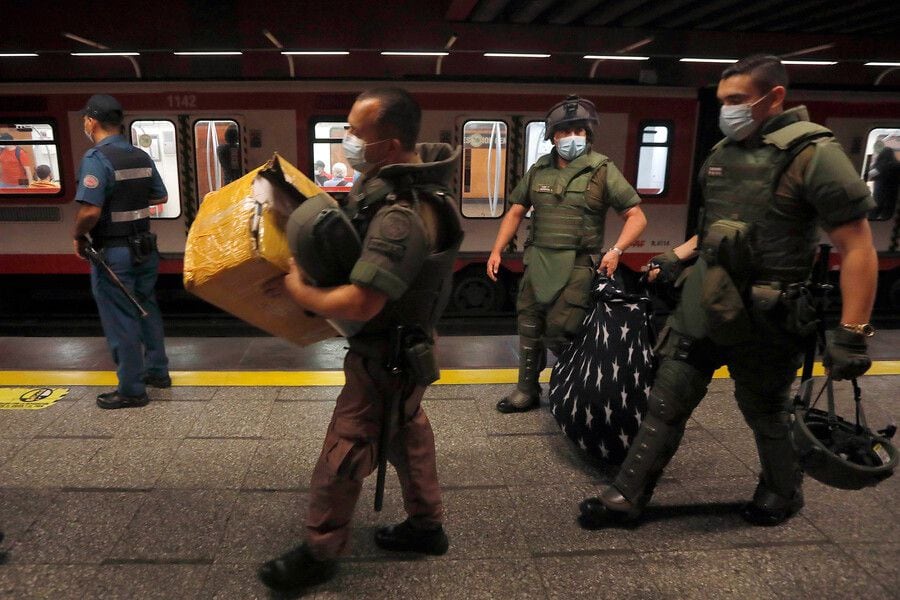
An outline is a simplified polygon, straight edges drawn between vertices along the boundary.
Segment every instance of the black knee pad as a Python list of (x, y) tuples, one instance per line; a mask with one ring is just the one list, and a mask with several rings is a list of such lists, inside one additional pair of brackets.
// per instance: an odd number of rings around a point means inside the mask
[(539, 340), (544, 334), (545, 324), (543, 319), (534, 315), (520, 315), (517, 319), (517, 332), (521, 337)]
[(663, 361), (658, 371), (648, 399), (648, 412), (658, 417), (662, 422), (670, 425), (679, 423), (686, 420), (705, 395), (709, 379), (705, 377), (697, 370), (687, 363), (680, 360), (667, 359)]

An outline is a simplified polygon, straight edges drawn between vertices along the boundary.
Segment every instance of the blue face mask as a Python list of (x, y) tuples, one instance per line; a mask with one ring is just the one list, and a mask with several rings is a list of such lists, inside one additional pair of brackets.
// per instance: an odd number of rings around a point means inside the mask
[(586, 151), (587, 145), (586, 136), (581, 136), (574, 135), (565, 137), (559, 139), (556, 143), (557, 152), (561, 158), (567, 161), (571, 161), (579, 157)]

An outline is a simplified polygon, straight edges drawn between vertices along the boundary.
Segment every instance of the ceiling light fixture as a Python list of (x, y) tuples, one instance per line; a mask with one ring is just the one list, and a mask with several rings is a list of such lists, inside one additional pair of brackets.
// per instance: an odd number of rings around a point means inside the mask
[(137, 52), (74, 52), (70, 54), (73, 56), (79, 56), (94, 57), (99, 56), (101, 57), (108, 56), (129, 57), (138, 56), (141, 54)]
[(608, 60), (637, 61), (644, 61), (649, 60), (650, 56), (637, 56), (615, 55), (585, 55), (583, 59)]
[(379, 54), (386, 56), (421, 56), (440, 57), (449, 55), (449, 52), (441, 51), (383, 51)]
[(737, 62), (737, 59), (710, 58), (680, 58), (679, 62), (706, 63), (717, 63), (728, 64)]
[(0, 53), (0, 58), (26, 57), (36, 57), (39, 55), (36, 53)]
[(866, 62), (863, 66), (874, 66), (895, 67), (900, 67), (900, 62)]
[(492, 52), (488, 52), (483, 54), (484, 57), (518, 58), (547, 58), (551, 56), (551, 54), (537, 53), (506, 53)]
[(281, 54), (291, 56), (297, 55), (304, 56), (338, 55), (349, 55), (349, 51), (282, 51)]
[(224, 56), (240, 55), (244, 54), (240, 51), (176, 51), (172, 54), (182, 56)]
[(837, 64), (837, 61), (817, 60), (781, 60), (782, 64), (789, 65), (816, 65), (829, 66)]

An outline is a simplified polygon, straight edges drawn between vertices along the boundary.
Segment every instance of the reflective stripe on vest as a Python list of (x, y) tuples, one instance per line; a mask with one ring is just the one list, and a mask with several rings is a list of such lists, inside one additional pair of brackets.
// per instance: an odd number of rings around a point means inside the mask
[(111, 212), (110, 215), (111, 221), (115, 223), (122, 222), (127, 222), (134, 221), (145, 218), (149, 218), (150, 214), (150, 209), (148, 206), (147, 208), (128, 211)]
[(146, 152), (132, 146), (123, 146), (116, 144), (104, 144), (95, 148), (104, 155), (112, 166), (115, 181), (103, 205), (100, 219), (91, 232), (93, 238), (118, 238), (150, 230), (149, 203), (152, 188), (153, 160)]
[(152, 168), (133, 168), (129, 169), (115, 170), (115, 181), (121, 181), (145, 178), (150, 178), (152, 175)]
[(528, 198), (534, 209), (527, 244), (543, 248), (562, 250), (595, 250), (602, 244), (606, 210), (604, 206), (590, 207), (585, 194), (596, 172), (607, 164), (608, 158), (593, 151), (576, 159), (560, 170), (551, 166), (552, 155), (543, 156), (532, 168), (529, 178)]
[(796, 121), (787, 126), (764, 136), (759, 147), (751, 148), (726, 140), (718, 144), (704, 165), (701, 173), (705, 212), (700, 232), (701, 242), (712, 224), (721, 219), (739, 220), (754, 226), (750, 237), (756, 270), (750, 277), (786, 282), (798, 282), (806, 279), (812, 266), (818, 239), (816, 219), (800, 200), (794, 203), (789, 211), (775, 205), (775, 193), (781, 177), (799, 151), (817, 139), (831, 136), (831, 131), (808, 121)]

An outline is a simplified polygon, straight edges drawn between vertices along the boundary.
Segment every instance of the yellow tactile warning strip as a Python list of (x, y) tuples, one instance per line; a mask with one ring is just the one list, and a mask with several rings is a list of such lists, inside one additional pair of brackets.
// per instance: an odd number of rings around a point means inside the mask
[[(172, 371), (173, 386), (221, 386), (225, 387), (302, 386), (335, 386), (344, 385), (343, 371)], [(0, 371), (0, 386), (115, 386), (117, 382), (114, 371)], [(441, 378), (436, 384), (507, 384), (517, 382), (517, 370), (510, 368), (497, 369), (441, 369)], [(875, 361), (867, 375), (900, 375), (900, 361)], [(714, 378), (728, 378), (726, 367), (715, 371)], [(550, 378), (550, 369), (545, 369), (539, 381), (546, 383)], [(820, 363), (816, 363), (813, 375), (825, 375)]]
[(28, 409), (32, 410), (45, 408), (53, 404), (67, 394), (69, 390), (65, 388), (29, 387), (16, 388), (0, 387), (0, 409)]

